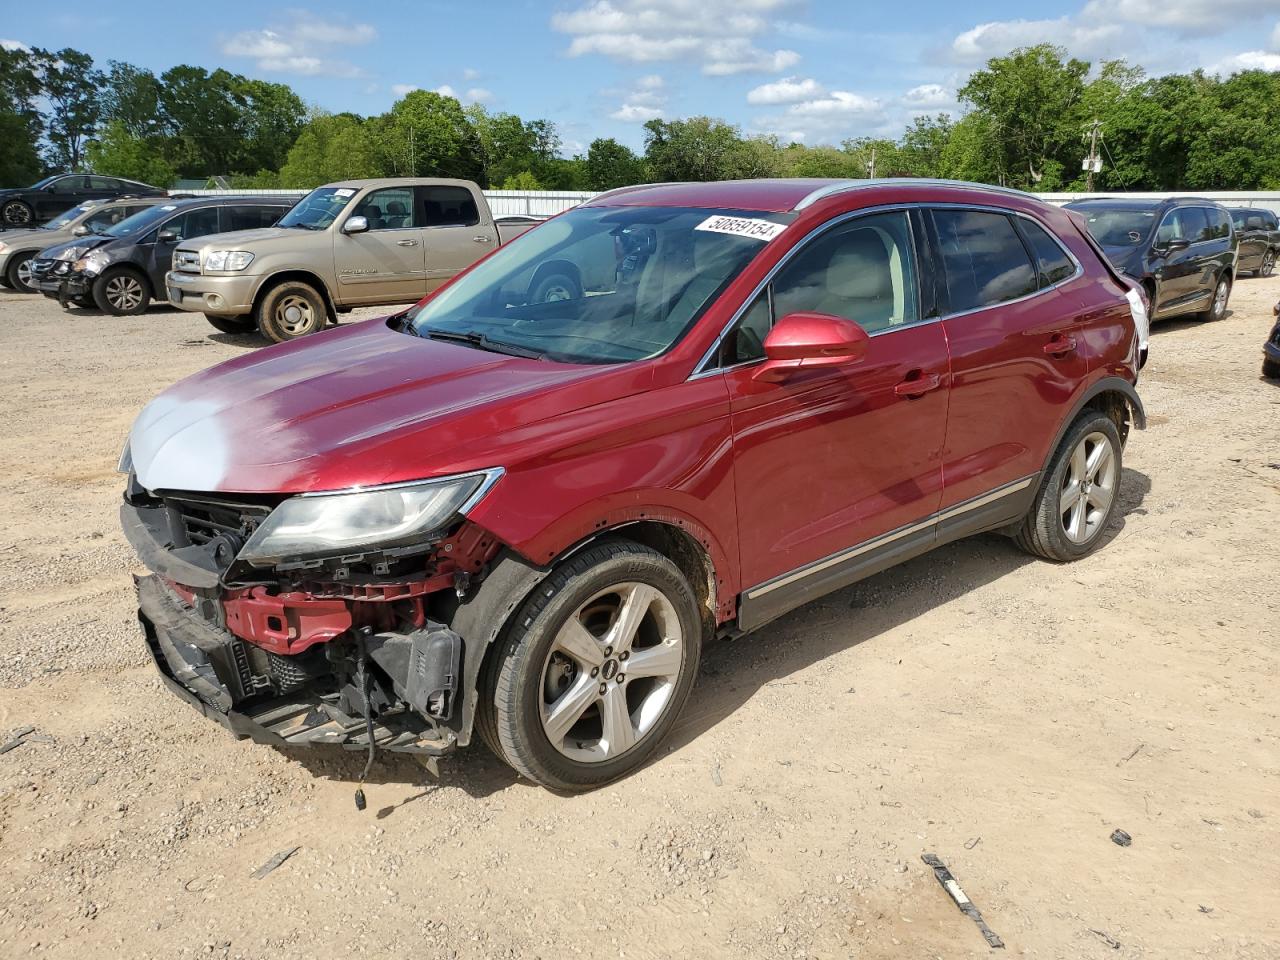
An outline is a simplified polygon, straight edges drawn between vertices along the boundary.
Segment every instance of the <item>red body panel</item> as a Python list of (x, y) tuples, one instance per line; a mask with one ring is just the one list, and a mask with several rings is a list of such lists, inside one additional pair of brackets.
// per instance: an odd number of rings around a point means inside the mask
[[(131, 441), (139, 481), (148, 488), (286, 494), (411, 480), (501, 466), (507, 473), (470, 514), (471, 521), (536, 563), (546, 563), (593, 533), (633, 521), (656, 519), (681, 526), (703, 544), (716, 570), (718, 620), (729, 620), (741, 589), (1041, 469), (1053, 438), (1087, 383), (1109, 374), (1135, 382), (1133, 327), (1121, 287), (1063, 212), (1025, 197), (971, 187), (901, 181), (845, 191), (813, 202), (757, 256), (673, 349), (656, 359), (613, 366), (588, 366), (521, 359), (409, 336), (375, 320), (258, 352), (196, 375), (165, 392), (140, 416)], [(817, 227), (842, 213), (894, 203), (970, 202), (1025, 212), (1050, 227), (1085, 267), (1082, 277), (1020, 303), (872, 337), (860, 362), (796, 373), (776, 383), (754, 378), (755, 366), (689, 379), (702, 357), (773, 266)], [(619, 192), (591, 202), (606, 205), (669, 205), (787, 211), (824, 181), (750, 181), (724, 184), (676, 184)], [(1043, 353), (1044, 345), (1060, 334), (1074, 337), (1075, 347), (1060, 357)]]

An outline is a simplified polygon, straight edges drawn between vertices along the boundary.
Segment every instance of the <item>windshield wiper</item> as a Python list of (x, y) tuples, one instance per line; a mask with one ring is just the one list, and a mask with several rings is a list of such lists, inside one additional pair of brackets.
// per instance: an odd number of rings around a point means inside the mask
[(493, 352), (531, 359), (542, 359), (546, 356), (543, 352), (519, 345), (493, 339), (482, 333), (471, 331), (449, 331), (436, 328), (426, 328), (421, 331), (415, 331), (419, 336), (423, 334), (432, 339), (463, 343)]

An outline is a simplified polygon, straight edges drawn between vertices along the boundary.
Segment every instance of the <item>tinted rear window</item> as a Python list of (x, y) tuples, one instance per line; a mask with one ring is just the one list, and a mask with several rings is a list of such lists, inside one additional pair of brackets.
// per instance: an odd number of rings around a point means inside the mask
[(1040, 277), (1040, 287), (1046, 287), (1060, 282), (1075, 274), (1075, 265), (1059, 244), (1040, 226), (1028, 220), (1023, 219), (1018, 222), (1025, 237), (1036, 259)]
[(1037, 288), (1037, 274), (1022, 242), (1009, 219), (1004, 215), (981, 211), (935, 210), (932, 215), (937, 229), (945, 273), (951, 313), (991, 306), (1033, 293)]
[(451, 186), (421, 187), (421, 194), (425, 207), (425, 217), (424, 222), (426, 226), (447, 226), (454, 225), (471, 226), (479, 223), (479, 215), (476, 203), (470, 191), (464, 188)]

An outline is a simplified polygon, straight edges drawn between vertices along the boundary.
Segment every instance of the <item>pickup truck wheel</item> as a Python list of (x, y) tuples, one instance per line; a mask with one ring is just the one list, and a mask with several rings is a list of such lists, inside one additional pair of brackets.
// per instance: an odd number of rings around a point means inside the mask
[(540, 278), (532, 287), (529, 296), (529, 303), (544, 303), (580, 299), (582, 295), (581, 287), (575, 278), (565, 273), (553, 273)]
[(30, 252), (24, 252), (12, 256), (6, 267), (4, 279), (5, 285), (21, 293), (33, 293), (35, 289), (31, 282), (31, 263), (34, 253)]
[(205, 318), (209, 324), (219, 331), (227, 334), (236, 335), (248, 334), (256, 330), (257, 324), (252, 316), (223, 316), (204, 314)]
[(1264, 256), (1257, 273), (1261, 277), (1270, 277), (1274, 271), (1276, 260), (1276, 251), (1268, 249)]
[(105, 272), (93, 285), (92, 291), (94, 300), (99, 309), (116, 316), (135, 315), (143, 314), (150, 303), (151, 297), (147, 281), (139, 273), (127, 268), (118, 268)]
[(24, 227), (30, 225), (34, 219), (34, 214), (32, 208), (24, 202), (19, 200), (12, 200), (0, 206), (0, 219), (6, 227)]
[(323, 298), (313, 287), (306, 283), (294, 281), (282, 283), (268, 292), (261, 302), (256, 313), (256, 325), (263, 336), (274, 343), (285, 342), (323, 329), (327, 322), (327, 309)]
[(588, 548), (556, 568), (519, 610), (488, 671), (488, 683), (480, 707), (487, 714), (479, 725), (505, 761), (528, 779), (559, 792), (583, 791), (608, 783), (638, 768), (668, 734), (695, 681), (700, 654), (702, 624), (692, 589), (677, 567), (657, 551), (627, 541), (613, 540)]
[(1114, 421), (1102, 412), (1086, 411), (1069, 430), (1051, 461), (1038, 493), (1014, 540), (1027, 552), (1046, 559), (1065, 562), (1082, 558), (1096, 549), (1116, 509), (1122, 470), (1122, 443)]

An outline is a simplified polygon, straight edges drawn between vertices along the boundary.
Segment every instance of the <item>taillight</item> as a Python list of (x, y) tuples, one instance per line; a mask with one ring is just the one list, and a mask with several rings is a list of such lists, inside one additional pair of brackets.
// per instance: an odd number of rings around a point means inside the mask
[(1125, 295), (1130, 307), (1131, 315), (1133, 319), (1138, 343), (1140, 357), (1146, 354), (1148, 348), (1149, 330), (1149, 315), (1145, 297), (1140, 290), (1131, 287), (1126, 290)]

